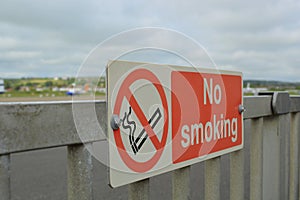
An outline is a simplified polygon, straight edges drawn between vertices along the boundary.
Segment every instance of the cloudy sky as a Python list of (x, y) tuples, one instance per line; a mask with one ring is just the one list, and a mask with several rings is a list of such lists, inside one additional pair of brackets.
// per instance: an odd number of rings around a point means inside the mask
[[(220, 1), (214, 0), (206, 1), (192, 0), (188, 1), (168, 0), (164, 1), (158, 0), (145, 1), (137, 0), (126, 1), (116, 0), (109, 1), (97, 0), (86, 1), (64, 0), (41, 1), (37, 0), (1, 0), (0, 5), (0, 77), (4, 78), (41, 76), (45, 77), (64, 76), (75, 76), (87, 56), (98, 44), (119, 33), (128, 30), (143, 27), (160, 27), (180, 32), (193, 39), (203, 46), (218, 66), (224, 69), (243, 71), (245, 79), (258, 79), (300, 81), (300, 40), (300, 0), (256, 0), (248, 1), (228, 0)], [(135, 44), (134, 38), (128, 38), (126, 44)], [(161, 57), (152, 55), (152, 59), (159, 63)], [(167, 37), (172, 43), (176, 45), (177, 39)], [(168, 59), (169, 64), (177, 64), (176, 60)], [(126, 57), (134, 60), (136, 55), (132, 54)], [(104, 54), (102, 59), (107, 60), (109, 56)], [(181, 44), (179, 48), (188, 48)], [(147, 37), (152, 37), (148, 33)]]

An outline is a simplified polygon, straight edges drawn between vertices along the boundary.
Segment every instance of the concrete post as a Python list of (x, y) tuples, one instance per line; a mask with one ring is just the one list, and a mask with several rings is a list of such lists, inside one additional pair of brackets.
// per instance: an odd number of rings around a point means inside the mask
[(244, 150), (238, 150), (240, 151), (232, 152), (230, 155), (230, 199), (233, 200), (243, 200), (244, 198)]
[(278, 131), (280, 138), (280, 166), (279, 164), (280, 170), (280, 199), (289, 199), (289, 181), (290, 157), (290, 139), (291, 131), (290, 129), (291, 125), (291, 121), (290, 114), (283, 114), (278, 116)]
[(93, 168), (91, 155), (88, 151), (87, 146), (92, 145), (90, 144), (78, 144), (80, 145), (76, 145), (68, 146), (68, 199), (71, 200), (93, 200), (92, 183), (92, 168)]
[(219, 200), (221, 199), (220, 194), (220, 188), (221, 172), (220, 157), (218, 157), (205, 161), (205, 200)]
[(300, 120), (300, 113), (298, 112), (299, 113), (292, 114), (291, 121), (291, 127), (290, 144), (289, 149), (290, 147), (290, 154), (289, 177), (290, 175), (289, 184), (289, 199), (292, 200), (296, 200), (300, 198), (298, 184), (299, 186), (299, 181), (298, 176), (299, 178), (299, 140)]
[(148, 200), (149, 198), (149, 179), (147, 179), (133, 183), (131, 183), (128, 187), (129, 190), (128, 195), (129, 195), (128, 199), (131, 200)]
[(10, 200), (11, 195), (10, 186), (10, 155), (1, 155), (0, 158), (0, 194), (1, 200)]
[(263, 199), (267, 199), (278, 200), (280, 199), (280, 162), (280, 136), (278, 128), (278, 116), (274, 116), (269, 118), (264, 118), (263, 129), (263, 191)]
[(173, 200), (186, 200), (190, 199), (190, 166), (189, 166), (187, 167), (186, 167), (173, 171), (172, 182), (172, 190)]
[(257, 118), (251, 120), (251, 133), (250, 162), (251, 167), (250, 170), (250, 199), (253, 200), (261, 200), (262, 198), (262, 192), (263, 162), (263, 118)]

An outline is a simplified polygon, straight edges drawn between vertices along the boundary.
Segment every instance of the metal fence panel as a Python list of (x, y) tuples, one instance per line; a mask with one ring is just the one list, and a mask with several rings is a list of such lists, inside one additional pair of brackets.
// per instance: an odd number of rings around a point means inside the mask
[[(299, 199), (300, 182), (299, 169), (300, 150), (299, 146), (300, 130), (300, 97), (290, 97), (286, 94), (279, 94), (271, 96), (247, 97), (243, 101), (247, 111), (244, 114), (244, 127), (245, 131), (244, 146), (242, 150), (220, 157), (215, 158), (195, 165), (174, 171), (167, 176), (163, 175), (128, 185), (128, 191), (120, 198), (141, 199), (157, 198), (156, 191), (150, 187), (154, 184), (170, 184), (172, 189), (160, 192), (169, 192), (172, 199), (185, 199), (198, 198), (207, 200), (228, 198), (233, 199)], [(4, 103), (0, 104), (0, 198), (7, 200), (11, 198), (10, 189), (10, 153), (62, 146), (68, 146), (68, 199), (98, 199), (93, 196), (92, 157), (77, 134), (72, 113), (72, 102), (53, 102), (51, 103), (26, 103), (16, 104)], [(87, 124), (84, 142), (94, 142), (105, 139), (105, 134), (99, 134), (99, 129), (94, 125), (100, 122), (105, 131), (106, 125), (106, 102), (79, 102), (76, 108), (84, 117), (79, 123)], [(96, 109), (98, 118), (90, 120), (89, 115), (92, 109)], [(107, 173), (103, 169), (100, 173)], [(152, 188), (160, 188), (156, 185)]]

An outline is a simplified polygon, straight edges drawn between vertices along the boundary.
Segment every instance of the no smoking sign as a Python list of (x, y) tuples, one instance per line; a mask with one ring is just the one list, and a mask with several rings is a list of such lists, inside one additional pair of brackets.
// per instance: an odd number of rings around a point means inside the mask
[(237, 72), (217, 71), (175, 66), (168, 66), (118, 61), (112, 61), (107, 68), (107, 86), (108, 122), (112, 122), (108, 128), (110, 174), (110, 186), (116, 187), (189, 165), (204, 160), (243, 148), (243, 123), (241, 110), (242, 102), (242, 75)]
[[(117, 116), (121, 116), (120, 120), (120, 128), (114, 130), (114, 137), (117, 148), (122, 160), (127, 166), (135, 172), (146, 172), (152, 169), (161, 157), (164, 147), (165, 147), (168, 133), (168, 108), (166, 96), (163, 87), (155, 75), (150, 71), (146, 69), (135, 69), (124, 79), (118, 91), (114, 105), (113, 113)], [(146, 94), (140, 96), (141, 100), (136, 100), (140, 89), (144, 93), (151, 92), (151, 86), (153, 91), (152, 94), (159, 96), (160, 102), (156, 103), (149, 101), (148, 106), (162, 105), (162, 107), (156, 107), (153, 113), (150, 117), (146, 117), (146, 111), (141, 108), (147, 107), (144, 100)], [(142, 80), (149, 82), (136, 89), (136, 92), (133, 92), (131, 86), (135, 83)], [(147, 139), (152, 144), (153, 148), (148, 148), (148, 152), (140, 153), (142, 149), (145, 149)], [(146, 158), (142, 159), (146, 161), (139, 161), (137, 154), (145, 154)], [(157, 131), (153, 131), (159, 122), (164, 125)], [(131, 147), (126, 149), (125, 145), (127, 138)], [(129, 112), (121, 112), (122, 105)], [(138, 131), (137, 129), (139, 123), (142, 130)], [(135, 114), (135, 120), (131, 117)], [(153, 153), (155, 154), (153, 156), (149, 155)], [(160, 139), (159, 135), (163, 135)]]

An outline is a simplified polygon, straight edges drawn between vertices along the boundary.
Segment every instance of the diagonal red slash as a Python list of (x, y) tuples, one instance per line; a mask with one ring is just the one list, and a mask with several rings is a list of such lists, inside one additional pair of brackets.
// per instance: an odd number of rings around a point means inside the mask
[(136, 99), (128, 87), (127, 90), (125, 93), (125, 95), (136, 115), (139, 120), (144, 128), (149, 137), (153, 144), (157, 151), (158, 150), (162, 148), (162, 144), (159, 140), (152, 128), (143, 112)]
[[(148, 137), (150, 137), (151, 141), (156, 149), (157, 149), (153, 156), (146, 161), (141, 162), (136, 160), (129, 155), (126, 149), (122, 140), (120, 129), (114, 131), (114, 137), (116, 146), (123, 162), (132, 170), (139, 173), (146, 172), (153, 168), (158, 161), (161, 157), (167, 141), (168, 137), (168, 104), (164, 90), (162, 85), (157, 77), (150, 71), (146, 69), (141, 68), (133, 71), (125, 78), (120, 87), (117, 94), (113, 110), (113, 114), (120, 115), (121, 106), (124, 98), (126, 98), (131, 106), (135, 106), (134, 111), (136, 112), (140, 122), (143, 124), (144, 129)], [(136, 81), (142, 79), (147, 80), (153, 84), (157, 91), (160, 97), (164, 113), (165, 122), (163, 128), (162, 138), (163, 139), (159, 140), (152, 129), (137, 101), (134, 97), (129, 88)]]

